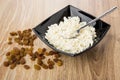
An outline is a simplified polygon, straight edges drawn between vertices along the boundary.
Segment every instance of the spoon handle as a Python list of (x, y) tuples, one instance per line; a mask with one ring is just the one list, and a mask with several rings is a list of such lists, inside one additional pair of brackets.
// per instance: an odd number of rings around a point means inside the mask
[(94, 22), (95, 22), (101, 18), (105, 16), (115, 10), (117, 7), (116, 6), (112, 8), (103, 13), (103, 14), (92, 20), (85, 25), (76, 31), (79, 33), (80, 29), (81, 29), (87, 26), (88, 25), (89, 25)]

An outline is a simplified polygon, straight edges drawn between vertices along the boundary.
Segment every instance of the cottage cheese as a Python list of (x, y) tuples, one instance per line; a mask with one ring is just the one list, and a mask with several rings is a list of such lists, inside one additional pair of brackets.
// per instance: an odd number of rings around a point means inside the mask
[(79, 35), (80, 36), (76, 36), (78, 37), (72, 39), (66, 38), (63, 37), (68, 37), (76, 35), (75, 31), (87, 23), (85, 22), (80, 22), (80, 21), (79, 17), (75, 16), (77, 17), (68, 17), (67, 19), (65, 16), (63, 21), (62, 21), (58, 24), (53, 24), (49, 26), (48, 25), (48, 29), (46, 33), (45, 37), (48, 41), (51, 44), (58, 49), (71, 54), (76, 54), (83, 51), (90, 46), (93, 45), (94, 39), (96, 36), (95, 28), (91, 26), (87, 26), (84, 28), (80, 30)]

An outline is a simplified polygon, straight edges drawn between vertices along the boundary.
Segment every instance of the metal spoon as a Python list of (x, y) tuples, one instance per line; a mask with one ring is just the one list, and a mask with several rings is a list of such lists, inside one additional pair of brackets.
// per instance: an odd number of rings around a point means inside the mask
[(78, 32), (79, 33), (81, 29), (95, 22), (101, 18), (105, 16), (115, 10), (117, 7), (116, 6), (112, 8), (103, 13), (103, 14), (92, 20), (85, 25), (80, 28), (76, 31), (77, 33), (77, 35), (74, 36), (67, 39), (69, 39), (75, 38), (79, 35)]

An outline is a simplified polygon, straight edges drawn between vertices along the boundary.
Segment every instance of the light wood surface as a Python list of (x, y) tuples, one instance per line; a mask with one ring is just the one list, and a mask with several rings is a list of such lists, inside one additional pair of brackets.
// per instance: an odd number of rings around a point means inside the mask
[[(119, 10), (120, 4), (120, 0), (0, 0), (0, 80), (120, 80), (120, 8)], [(45, 70), (35, 71), (33, 67), (32, 67), (34, 63), (29, 61), (29, 58), (27, 64), (31, 65), (31, 69), (30, 70), (26, 70), (21, 66), (17, 66), (14, 70), (10, 70), (10, 69), (3, 66), (3, 62), (5, 59), (5, 53), (13, 48), (7, 44), (7, 37), (9, 36), (9, 32), (17, 30), (23, 30), (29, 28), (33, 28), (45, 19), (51, 15), (69, 4), (70, 4), (83, 10), (93, 15), (97, 16), (106, 10), (114, 6), (118, 6), (118, 9), (111, 14), (101, 19), (108, 23), (112, 25), (109, 31), (103, 40), (94, 48), (89, 51), (86, 52), (81, 55), (75, 57), (65, 56), (67, 55), (62, 55), (62, 60), (64, 61), (64, 65), (61, 67), (56, 67), (52, 70)], [(35, 42), (35, 49), (37, 49), (37, 47), (46, 47), (49, 51), (50, 49), (45, 44), (38, 39)], [(17, 46), (17, 44), (13, 44), (12, 46)]]

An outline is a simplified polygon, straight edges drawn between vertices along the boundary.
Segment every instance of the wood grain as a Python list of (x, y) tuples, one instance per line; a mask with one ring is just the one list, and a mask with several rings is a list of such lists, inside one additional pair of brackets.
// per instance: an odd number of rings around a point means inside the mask
[[(120, 26), (120, 0), (0, 0), (0, 80), (120, 80), (120, 30), (119, 32)], [(55, 69), (51, 70), (47, 70), (35, 71), (32, 67), (34, 63), (28, 60), (27, 64), (31, 65), (31, 69), (30, 70), (26, 70), (21, 66), (17, 66), (14, 70), (10, 70), (10, 69), (3, 66), (3, 62), (5, 59), (5, 53), (13, 48), (7, 44), (7, 37), (9, 36), (9, 32), (17, 30), (21, 30), (34, 27), (51, 15), (64, 7), (70, 4), (79, 8), (96, 16), (97, 16), (106, 10), (114, 6), (118, 6), (118, 9), (111, 14), (101, 19), (108, 23), (112, 25), (110, 30), (105, 37), (96, 47), (85, 53), (81, 55), (74, 57), (70, 57), (62, 54), (62, 58), (65, 64), (61, 67), (55, 67)], [(38, 38), (35, 42), (35, 50), (39, 47), (45, 47), (49, 50), (52, 50), (43, 43)], [(17, 44), (13, 44), (12, 46), (18, 46)]]

